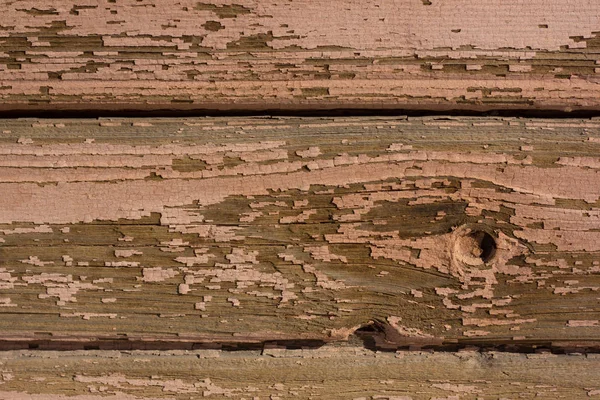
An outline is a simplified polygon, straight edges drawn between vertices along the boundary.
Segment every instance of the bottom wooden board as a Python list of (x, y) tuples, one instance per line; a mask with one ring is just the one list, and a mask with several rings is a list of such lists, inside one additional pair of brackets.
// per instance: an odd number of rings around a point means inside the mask
[(117, 399), (193, 399), (197, 398), (266, 399), (435, 399), (515, 399), (530, 398), (555, 399), (600, 398), (600, 355), (571, 355), (462, 352), (453, 353), (397, 352), (374, 352), (350, 345), (328, 345), (318, 349), (302, 350), (274, 349), (228, 352), (213, 350), (187, 351), (142, 351), (120, 352), (115, 351), (39, 352), (24, 351), (0, 353), (0, 399), (23, 400), (71, 399), (76, 400)]

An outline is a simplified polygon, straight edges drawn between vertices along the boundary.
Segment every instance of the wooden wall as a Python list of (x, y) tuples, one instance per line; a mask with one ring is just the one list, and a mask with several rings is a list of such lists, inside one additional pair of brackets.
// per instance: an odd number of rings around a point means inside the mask
[(0, 399), (194, 399), (199, 397), (249, 399), (443, 399), (592, 398), (600, 395), (600, 140), (597, 34), (600, 30), (600, 4), (590, 0), (481, 1), (476, 3), (455, 0), (367, 1), (129, 1), (16, 0), (0, 4), (0, 178)]

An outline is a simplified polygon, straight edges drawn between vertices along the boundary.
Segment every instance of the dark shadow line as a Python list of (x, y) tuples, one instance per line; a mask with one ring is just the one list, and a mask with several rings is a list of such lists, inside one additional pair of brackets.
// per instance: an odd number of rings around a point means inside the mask
[(429, 117), (507, 117), (524, 118), (583, 119), (596, 118), (600, 117), (600, 110), (578, 110), (570, 111), (546, 109), (504, 109), (480, 111), (465, 109), (432, 110), (402, 109), (339, 108), (331, 109), (250, 109), (246, 110), (238, 109), (227, 110), (205, 109), (200, 108), (196, 109), (142, 109), (128, 108), (116, 109), (37, 109), (0, 110), (0, 119), (32, 118), (49, 119), (84, 119), (107, 118), (186, 118), (209, 117), (317, 117), (325, 118), (330, 117)]
[(298, 340), (283, 340), (244, 342), (223, 342), (156, 340), (106, 339), (74, 340), (31, 339), (27, 340), (0, 340), (0, 351), (34, 350), (39, 351), (56, 351), (105, 350), (120, 351), (151, 350), (156, 351), (191, 350), (219, 350), (228, 352), (253, 350), (263, 351), (269, 349), (317, 349), (328, 344), (353, 345), (363, 347), (374, 352), (423, 351), (434, 352), (459, 352), (464, 351), (520, 353), (529, 354), (540, 353), (563, 354), (600, 354), (600, 341), (590, 341), (579, 343), (544, 340), (537, 341), (529, 340), (520, 341), (500, 340), (483, 341), (479, 340), (454, 340), (433, 344), (422, 343), (412, 344), (404, 343), (400, 344), (388, 343), (383, 343), (376, 337), (379, 332), (361, 331), (350, 337), (349, 341), (331, 341), (304, 339)]

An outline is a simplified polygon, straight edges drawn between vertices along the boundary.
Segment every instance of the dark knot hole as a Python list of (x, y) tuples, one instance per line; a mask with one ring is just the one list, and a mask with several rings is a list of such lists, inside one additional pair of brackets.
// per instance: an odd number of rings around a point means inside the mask
[(478, 257), (484, 262), (488, 262), (493, 258), (496, 253), (497, 247), (496, 242), (492, 235), (484, 231), (474, 231), (469, 235), (474, 242), (473, 255)]

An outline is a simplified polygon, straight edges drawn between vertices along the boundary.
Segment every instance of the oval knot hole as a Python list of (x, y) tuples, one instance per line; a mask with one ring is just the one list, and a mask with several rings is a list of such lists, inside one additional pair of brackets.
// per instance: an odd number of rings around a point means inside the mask
[(484, 231), (477, 231), (477, 230), (470, 233), (464, 237), (462, 249), (465, 253), (470, 253), (471, 256), (478, 258), (485, 263), (489, 262), (495, 255), (497, 247), (495, 240), (490, 234)]

